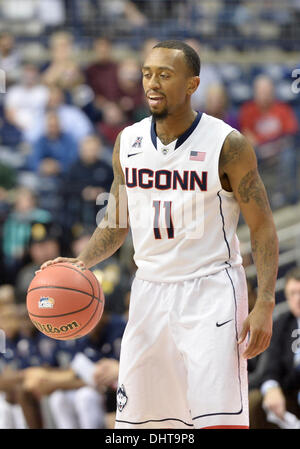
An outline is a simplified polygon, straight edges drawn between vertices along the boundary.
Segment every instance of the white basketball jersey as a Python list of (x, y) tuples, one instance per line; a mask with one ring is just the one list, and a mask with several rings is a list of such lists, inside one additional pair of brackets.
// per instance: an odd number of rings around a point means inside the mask
[(223, 190), (219, 177), (219, 157), (225, 138), (234, 129), (222, 121), (204, 113), (199, 113), (189, 129), (175, 141), (168, 145), (163, 145), (156, 134), (155, 123), (151, 116), (123, 130), (120, 143), (120, 161), (124, 174), (128, 199), (129, 218), (135, 251), (134, 258), (137, 268), (136, 277), (144, 280), (160, 282), (176, 282), (212, 274), (230, 266), (236, 266), (242, 263), (236, 231), (240, 210), (233, 193)]

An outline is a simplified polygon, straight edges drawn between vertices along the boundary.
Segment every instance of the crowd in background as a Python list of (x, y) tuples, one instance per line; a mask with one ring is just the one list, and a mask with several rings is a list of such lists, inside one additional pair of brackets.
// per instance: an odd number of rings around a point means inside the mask
[[(102, 212), (103, 205), (98, 202), (99, 194), (109, 191), (112, 181), (112, 150), (117, 135), (125, 127), (149, 115), (141, 83), (141, 65), (148, 52), (160, 38), (183, 38), (202, 55), (203, 45), (215, 29), (208, 30), (200, 24), (213, 23), (228, 36), (234, 36), (237, 46), (242, 45), (239, 36), (254, 16), (277, 25), (280, 34), (292, 32), (294, 23), (300, 12), (300, 3), (295, 0), (289, 2), (290, 9), (277, 8), (277, 2), (259, 2), (237, 0), (213, 2), (219, 8), (209, 9), (206, 2), (143, 1), (139, 0), (126, 1), (28, 0), (0, 1), (0, 15), (10, 27), (0, 30), (0, 67), (6, 74), (6, 92), (0, 94), (0, 329), (5, 329), (8, 350), (0, 358), (0, 427), (24, 427), (42, 428), (45, 424), (45, 411), (41, 399), (47, 395), (55, 427), (111, 427), (110, 415), (115, 409), (114, 398), (118, 367), (119, 345), (127, 318), (130, 287), (135, 270), (130, 235), (120, 250), (108, 260), (94, 267), (94, 273), (101, 282), (106, 299), (106, 314), (94, 332), (86, 338), (71, 342), (57, 342), (39, 334), (29, 322), (24, 307), (27, 289), (36, 271), (43, 262), (61, 255), (77, 257), (94, 231), (98, 214)], [(200, 73), (201, 85), (192, 98), (193, 107), (223, 120), (246, 135), (255, 148), (261, 173), (274, 209), (299, 202), (299, 186), (297, 182), (299, 167), (299, 95), (283, 95), (278, 88), (278, 80), (292, 84), (291, 74), (284, 65), (272, 71), (266, 64), (245, 71), (236, 64), (225, 69), (223, 64), (208, 64), (203, 59)], [(23, 48), (25, 40), (42, 44), (44, 51), (39, 57), (25, 58)], [(86, 378), (84, 368), (93, 363), (93, 374)], [(168, 20), (165, 27), (157, 26), (166, 16)], [(268, 184), (270, 169), (273, 177)], [(78, 397), (83, 405), (78, 409)], [(60, 413), (62, 401), (65, 412)], [(23, 33), (22, 39), (15, 36)]]

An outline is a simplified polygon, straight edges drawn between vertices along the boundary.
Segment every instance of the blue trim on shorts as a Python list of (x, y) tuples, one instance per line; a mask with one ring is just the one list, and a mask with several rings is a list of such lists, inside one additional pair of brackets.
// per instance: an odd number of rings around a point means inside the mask
[[(242, 390), (241, 386), (240, 365), (240, 358), (239, 349), (237, 349), (238, 365), (238, 375), (240, 391), (241, 409), (236, 412), (223, 412), (207, 414), (197, 416), (191, 419), (194, 420), (200, 418), (211, 416), (226, 415), (240, 415), (243, 411)], [(224, 262), (231, 268), (231, 265), (229, 261), (231, 257), (231, 253), (229, 244), (227, 238), (225, 228), (225, 221), (222, 209), (222, 199), (220, 195), (221, 190), (216, 193), (219, 199), (220, 209), (220, 214), (222, 221), (222, 229), (225, 243), (227, 247), (228, 251), (228, 260)], [(234, 299), (235, 307), (235, 323), (236, 341), (238, 341), (237, 318), (237, 305), (236, 294), (234, 284), (232, 279), (229, 273), (228, 268), (225, 268), (226, 273), (230, 281), (232, 287)]]
[[(239, 411), (235, 412), (222, 412), (207, 414), (197, 416), (191, 419), (194, 420), (210, 416), (227, 415), (240, 415), (243, 411), (242, 390), (241, 386), (240, 365), (240, 359), (239, 350), (237, 347), (238, 368), (238, 372), (239, 388), (240, 392), (241, 408)], [(226, 273), (230, 281), (233, 291), (234, 300), (235, 306), (235, 323), (236, 341), (238, 341), (237, 319), (237, 307), (236, 294), (233, 282), (231, 277), (228, 271), (228, 268), (225, 268)], [(228, 262), (227, 263), (230, 265)]]
[(151, 422), (162, 422), (171, 420), (174, 421), (178, 421), (190, 427), (194, 427), (193, 424), (189, 424), (179, 419), (175, 418), (167, 418), (158, 420), (152, 419), (154, 420), (148, 420), (140, 422), (133, 422), (122, 420), (117, 420), (119, 419), (114, 420), (117, 422), (131, 424), (138, 425), (145, 424)]

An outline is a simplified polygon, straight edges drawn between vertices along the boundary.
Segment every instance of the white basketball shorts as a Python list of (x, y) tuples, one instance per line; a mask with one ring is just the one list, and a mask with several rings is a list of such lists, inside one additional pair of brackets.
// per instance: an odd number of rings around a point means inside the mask
[(117, 394), (116, 428), (168, 428), (183, 429), (223, 427), (249, 427), (247, 361), (242, 356), (246, 343), (236, 344), (248, 311), (247, 286), (243, 267), (229, 268), (212, 275), (196, 279), (174, 283), (158, 283), (145, 281), (135, 278), (132, 287), (128, 323), (124, 333), (121, 347), (119, 380)]

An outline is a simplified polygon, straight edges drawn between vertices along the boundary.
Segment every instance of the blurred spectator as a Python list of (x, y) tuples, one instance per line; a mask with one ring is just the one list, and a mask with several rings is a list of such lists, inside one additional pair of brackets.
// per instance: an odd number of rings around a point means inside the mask
[(158, 0), (154, 2), (150, 2), (146, 0), (132, 0), (131, 4), (134, 4), (137, 9), (151, 22), (155, 22), (160, 21), (167, 18), (170, 19), (176, 17), (177, 7), (180, 1), (175, 2), (170, 0)]
[[(25, 374), (24, 384), (27, 391), (39, 396), (49, 395), (49, 404), (56, 427), (61, 428), (105, 428), (105, 413), (115, 412), (115, 403), (116, 385), (118, 374), (118, 362), (122, 335), (126, 324), (123, 319), (105, 310), (99, 323), (88, 336), (74, 341), (75, 345), (69, 345), (69, 355), (67, 346), (61, 344), (71, 342), (59, 342), (56, 352), (56, 358), (60, 366), (58, 369), (32, 369)], [(62, 364), (61, 360), (60, 347), (70, 361)]]
[(115, 257), (112, 257), (97, 265), (93, 270), (94, 274), (97, 278), (101, 284), (105, 296), (106, 306), (105, 304), (106, 309), (112, 312), (121, 316), (125, 315), (126, 308), (125, 301), (125, 297), (126, 293), (129, 288), (129, 281), (126, 273), (122, 269), (119, 262)]
[(56, 27), (60, 26), (64, 24), (66, 19), (66, 13), (65, 9), (64, 0), (39, 0), (37, 3), (38, 12), (38, 16), (41, 21), (45, 26), (50, 27)]
[(62, 25), (65, 20), (65, 15), (64, 0), (28, 0), (24, 1), (16, 0), (5, 1), (1, 0), (0, 10), (6, 22), (13, 22), (25, 24), (32, 23), (38, 23), (44, 26), (55, 26)]
[[(222, 81), (216, 66), (211, 64), (207, 63), (201, 61), (200, 80), (200, 84), (195, 92), (192, 96), (192, 106), (195, 110), (200, 111), (204, 109), (205, 105), (205, 98), (207, 90), (210, 86), (218, 84), (222, 84)], [(184, 41), (193, 48), (199, 54), (201, 59), (202, 52), (202, 48), (199, 42), (195, 39), (188, 39)]]
[(61, 232), (60, 227), (52, 223), (43, 224), (41, 223), (33, 223), (31, 230), (31, 234), (28, 251), (28, 254), (30, 258), (30, 262), (23, 267), (19, 272), (16, 278), (15, 284), (16, 292), (16, 302), (25, 304), (28, 287), (33, 278), (35, 273), (46, 260), (54, 259), (60, 255), (60, 242)]
[(26, 21), (27, 22), (34, 19), (36, 14), (36, 8), (37, 4), (36, 0), (28, 0), (20, 2), (19, 0), (10, 0), (9, 2), (3, 1), (1, 3), (1, 12), (5, 20), (8, 22)]
[[(78, 142), (84, 137), (91, 133), (93, 129), (92, 125), (85, 113), (80, 110), (77, 106), (66, 104), (64, 91), (60, 88), (56, 86), (50, 87), (48, 102), (44, 111), (39, 116), (32, 127), (26, 132), (26, 139), (32, 142), (41, 137), (41, 135), (45, 133), (46, 125), (46, 117), (47, 111), (57, 112), (58, 117), (62, 131), (71, 135)], [(75, 122), (77, 126), (74, 126)]]
[(0, 286), (0, 315), (1, 313), (1, 307), (5, 306), (9, 304), (14, 304), (15, 302), (15, 290), (13, 286), (14, 285), (7, 284), (5, 284)]
[(23, 380), (23, 374), (21, 370), (21, 361), (17, 354), (17, 345), (19, 340), (20, 322), (16, 305), (12, 304), (7, 304), (1, 308), (0, 319), (0, 328), (4, 331), (6, 338), (5, 347), (6, 345), (6, 351), (0, 355), (0, 394), (0, 425), (0, 429), (19, 429), (27, 427), (24, 415), (20, 406), (17, 402), (16, 394), (16, 390)]
[(105, 140), (107, 144), (113, 147), (116, 139), (119, 133), (127, 126), (131, 125), (133, 123), (127, 117), (118, 104), (110, 102), (108, 104), (107, 102), (103, 111), (103, 116), (102, 120), (97, 127), (100, 134)]
[(52, 216), (46, 211), (38, 208), (36, 198), (32, 191), (24, 187), (19, 187), (16, 192), (16, 197), (13, 209), (8, 216), (4, 223), (3, 228), (2, 251), (3, 251), (5, 272), (8, 282), (14, 283), (16, 273), (20, 267), (30, 239), (31, 231), (31, 226), (33, 222), (48, 223)]
[(120, 90), (118, 102), (123, 112), (125, 113), (129, 120), (136, 121), (144, 118), (148, 109), (146, 106), (144, 92), (141, 80), (141, 68), (138, 62), (132, 58), (128, 58), (120, 63), (118, 69), (118, 82)]
[(45, 84), (49, 86), (56, 85), (67, 91), (72, 91), (72, 89), (82, 83), (83, 77), (79, 66), (75, 60), (74, 52), (75, 53), (73, 42), (73, 38), (72, 34), (65, 32), (56, 32), (51, 37), (50, 43), (51, 51), (51, 61), (42, 74), (42, 79)]
[(250, 403), (250, 417), (251, 427), (256, 428), (293, 428), (293, 423), (297, 421), (291, 414), (296, 416), (299, 420), (300, 416), (299, 389), (300, 391), (300, 349), (299, 340), (300, 318), (300, 268), (294, 268), (287, 273), (285, 279), (285, 294), (288, 306), (288, 310), (280, 313), (273, 325), (273, 333), (270, 345), (265, 354), (264, 368), (261, 379), (260, 395), (256, 390), (249, 397)]
[(229, 99), (226, 91), (224, 86), (220, 84), (216, 84), (208, 87), (205, 98), (206, 102), (204, 110), (206, 113), (224, 121), (226, 123), (236, 129), (239, 129), (239, 125), (236, 116), (230, 108), (229, 105)]
[[(277, 177), (282, 181), (277, 183), (278, 195), (282, 196), (281, 205), (288, 201), (292, 203), (297, 202), (299, 195), (297, 181), (297, 157), (294, 138), (298, 130), (298, 126), (296, 117), (291, 107), (287, 104), (277, 101), (275, 97), (273, 81), (268, 76), (260, 75), (254, 81), (254, 100), (247, 102), (241, 107), (239, 119), (241, 130), (255, 148), (259, 163), (269, 162), (275, 160), (277, 163)], [(282, 182), (284, 176), (287, 182)]]
[(78, 147), (72, 136), (62, 131), (59, 117), (56, 112), (49, 112), (46, 116), (46, 133), (37, 140), (33, 146), (33, 150), (28, 159), (28, 168), (33, 171), (42, 175), (51, 177), (59, 175), (67, 171), (78, 155)]
[(6, 87), (17, 81), (20, 77), (21, 67), (21, 58), (20, 53), (17, 49), (15, 45), (15, 38), (10, 32), (6, 31), (1, 33), (0, 34), (0, 66), (2, 70), (4, 70), (6, 77)]
[(111, 166), (106, 163), (102, 158), (103, 144), (99, 137), (91, 135), (82, 140), (79, 153), (79, 157), (70, 167), (66, 174), (65, 180), (62, 193), (64, 197), (65, 205), (64, 209), (68, 216), (69, 224), (80, 222), (84, 225), (91, 225), (96, 224), (96, 216), (99, 207), (96, 204), (96, 200), (99, 194), (105, 192), (109, 192), (113, 179), (113, 172)]
[(45, 107), (48, 100), (48, 88), (40, 83), (40, 77), (38, 69), (34, 64), (28, 63), (23, 66), (21, 76), (21, 80), (20, 84), (13, 85), (8, 90), (4, 102), (6, 116), (9, 122), (24, 132), (31, 128)]
[(10, 198), (13, 194), (13, 190), (17, 184), (17, 174), (15, 169), (4, 163), (0, 162), (0, 223), (2, 222), (6, 215), (8, 211), (10, 202)]
[(100, 110), (104, 106), (106, 101), (118, 101), (119, 96), (118, 79), (118, 65), (113, 58), (113, 50), (111, 41), (104, 37), (94, 40), (94, 50), (95, 60), (86, 70), (86, 79), (87, 83), (92, 89), (95, 95), (95, 103)]
[[(295, 134), (298, 129), (297, 121), (292, 109), (289, 105), (276, 100), (274, 91), (274, 87), (272, 79), (265, 75), (259, 75), (254, 82), (254, 97), (253, 101), (246, 102), (242, 107), (240, 113), (240, 121), (242, 131), (253, 145), (257, 147), (272, 141), (273, 143), (278, 139)], [(277, 145), (273, 145), (273, 150), (266, 151), (257, 149), (259, 156), (263, 158), (271, 156), (273, 153), (278, 151)]]
[[(7, 306), (0, 315), (0, 327), (6, 332), (6, 352), (0, 358), (0, 390), (5, 391), (5, 396), (4, 401), (0, 399), (0, 428), (43, 428), (43, 421), (39, 398), (35, 396), (24, 388), (25, 379), (32, 373), (54, 363), (53, 355), (57, 346), (57, 342), (49, 338), (38, 332), (29, 318), (25, 304), (20, 306)], [(32, 367), (36, 367), (33, 371), (32, 372)]]
[(84, 2), (80, 0), (66, 0), (69, 16), (74, 32), (82, 35), (87, 33), (87, 31), (97, 33), (99, 26), (99, 21), (103, 32), (108, 32), (112, 33), (112, 30), (125, 30), (139, 28), (146, 24), (147, 19), (135, 5), (131, 0), (88, 0)]
[(95, 226), (91, 227), (85, 227), (81, 224), (75, 223), (73, 223), (72, 230), (72, 240), (70, 246), (72, 257), (78, 257), (78, 256), (85, 247), (88, 242), (90, 239), (93, 233)]

